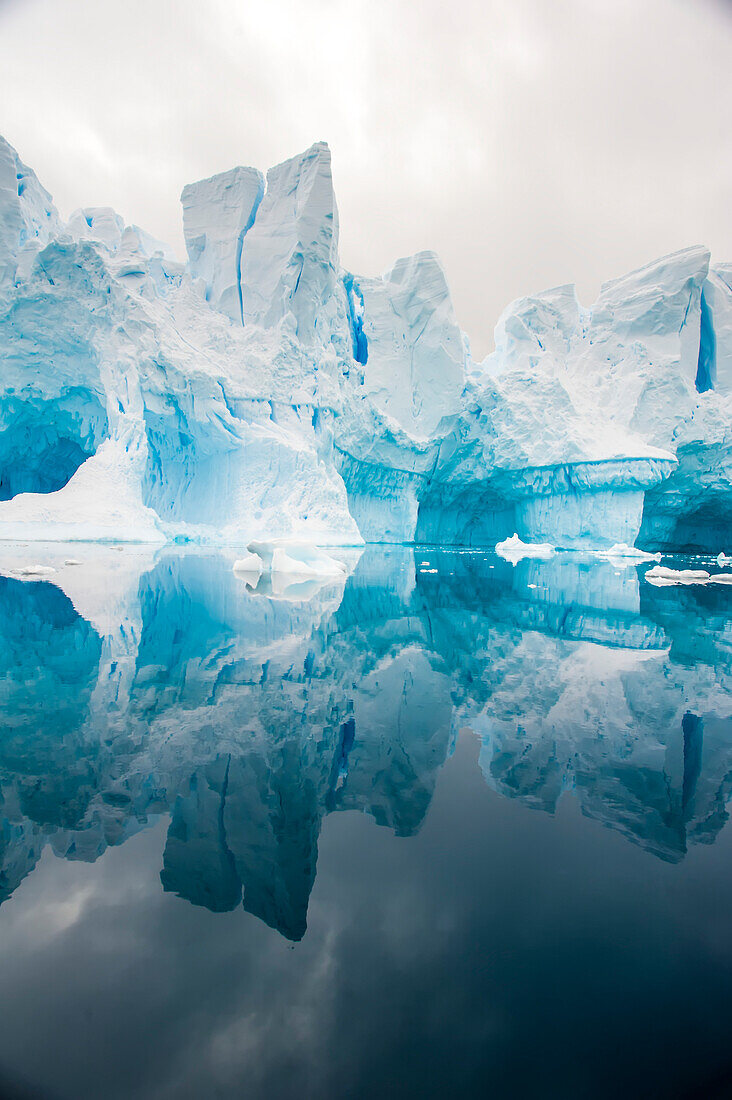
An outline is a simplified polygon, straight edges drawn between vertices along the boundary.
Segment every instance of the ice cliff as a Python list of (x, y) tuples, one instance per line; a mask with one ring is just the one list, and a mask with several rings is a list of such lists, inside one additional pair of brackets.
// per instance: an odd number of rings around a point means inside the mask
[(7, 539), (186, 540), (238, 544), (283, 538), (335, 546), (365, 541), (493, 544), (516, 532), (523, 540), (572, 547), (638, 544), (650, 548), (722, 548), (732, 520), (732, 266), (710, 268), (707, 250), (690, 248), (605, 285), (591, 309), (582, 308), (571, 286), (515, 301), (498, 321), (495, 352), (476, 364), (457, 322), (443, 270), (430, 251), (400, 260), (383, 277), (360, 277), (340, 267), (339, 226), (328, 147), (321, 142), (266, 174), (242, 166), (185, 187), (182, 196), (186, 265), (150, 235), (105, 208), (82, 209), (64, 223), (37, 177), (0, 138), (0, 537)]

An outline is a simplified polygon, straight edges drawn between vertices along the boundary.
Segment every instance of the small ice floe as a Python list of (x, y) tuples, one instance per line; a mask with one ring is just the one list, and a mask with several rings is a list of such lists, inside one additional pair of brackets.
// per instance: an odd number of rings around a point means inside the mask
[(21, 576), (42, 576), (54, 574), (57, 570), (53, 567), (39, 564), (22, 566), (14, 569), (11, 571)]
[(656, 586), (671, 585), (705, 585), (710, 583), (725, 584), (732, 584), (732, 573), (711, 574), (707, 571), (690, 569), (682, 570), (674, 570), (670, 568), (661, 566), (655, 566), (646, 572), (645, 579)]
[(725, 552), (720, 552), (716, 559), (717, 564), (721, 566), (728, 564), (732, 564), (732, 556), (728, 556), (723, 553)]
[(262, 558), (256, 554), (249, 551), (241, 558), (234, 561), (233, 570), (236, 573), (259, 577), (263, 574), (263, 565)]
[(645, 552), (633, 546), (623, 543), (617, 543), (607, 549), (602, 549), (595, 552), (598, 557), (608, 560), (617, 565), (633, 564), (637, 562), (653, 561), (660, 562), (662, 555), (659, 553), (653, 554)]
[(65, 560), (64, 563), (65, 566), (78, 566), (83, 563), (79, 560), (70, 558)]
[(337, 578), (348, 574), (347, 566), (329, 553), (310, 543), (298, 541), (282, 540), (276, 540), (269, 542), (251, 542), (247, 550), (261, 559), (263, 573), (280, 574), (296, 577), (310, 578), (327, 577)]
[(494, 546), (498, 555), (514, 564), (523, 557), (546, 559), (552, 557), (555, 552), (555, 547), (549, 544), (541, 543), (524, 543), (519, 537), (517, 533)]
[(236, 561), (233, 566), (234, 572), (248, 578), (271, 577), (275, 587), (282, 585), (282, 579), (275, 584), (275, 578), (285, 578), (300, 581), (341, 579), (347, 575), (348, 569), (344, 563), (325, 551), (309, 543), (291, 540), (274, 540), (269, 542), (259, 541), (250, 543), (244, 556)]

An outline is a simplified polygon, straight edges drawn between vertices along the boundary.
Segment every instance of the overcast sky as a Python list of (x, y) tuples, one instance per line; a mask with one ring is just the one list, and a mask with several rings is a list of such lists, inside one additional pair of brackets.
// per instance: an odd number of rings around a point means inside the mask
[(341, 255), (344, 265), (365, 275), (384, 271), (401, 255), (433, 247), (445, 264), (458, 315), (478, 354), (490, 349), (495, 320), (511, 298), (563, 282), (576, 281), (583, 302), (591, 303), (602, 281), (679, 247), (706, 242), (717, 260), (732, 260), (732, 5), (723, 0), (320, 0), (0, 0), (0, 129), (52, 193), (64, 217), (81, 205), (109, 205), (183, 252), (179, 194), (185, 183), (241, 163), (265, 168), (324, 138), (331, 146), (341, 221)]

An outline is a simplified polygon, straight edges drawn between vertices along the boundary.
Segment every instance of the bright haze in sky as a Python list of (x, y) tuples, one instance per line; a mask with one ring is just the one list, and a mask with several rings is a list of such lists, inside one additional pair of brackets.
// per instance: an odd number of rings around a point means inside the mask
[(341, 256), (344, 266), (365, 275), (385, 271), (397, 257), (427, 248), (437, 250), (446, 269), (458, 316), (478, 356), (489, 350), (497, 316), (514, 297), (573, 280), (585, 305), (591, 302), (603, 281), (688, 244), (707, 243), (716, 261), (732, 260), (732, 8), (721, 0), (323, 0), (106, 0), (0, 0), (0, 64), (3, 86), (0, 129), (51, 192), (64, 217), (78, 206), (108, 205), (183, 252), (179, 194), (184, 184), (241, 163), (265, 169), (321, 139), (330, 142), (341, 221)]

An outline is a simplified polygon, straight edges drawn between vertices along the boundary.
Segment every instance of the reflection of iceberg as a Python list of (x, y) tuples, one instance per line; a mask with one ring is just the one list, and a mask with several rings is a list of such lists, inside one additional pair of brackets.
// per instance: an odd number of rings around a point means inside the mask
[[(584, 813), (621, 832), (665, 860), (681, 859), (689, 842), (713, 839), (726, 819), (725, 805), (732, 785), (732, 739), (725, 721), (730, 712), (731, 666), (729, 644), (713, 619), (661, 615), (646, 602), (645, 613), (656, 620), (655, 630), (670, 649), (632, 648), (633, 632), (628, 636), (632, 647), (623, 649), (580, 640), (568, 644), (563, 638), (525, 631), (514, 647), (499, 646), (486, 706), (467, 701), (464, 722), (474, 728), (482, 740), (480, 763), (488, 783), (502, 793), (552, 813), (563, 790), (572, 789)], [(676, 645), (675, 631), (684, 641), (682, 665), (672, 658)], [(714, 730), (701, 753), (704, 725)], [(695, 716), (690, 706), (706, 711), (708, 719)]]
[[(724, 824), (732, 777), (732, 743), (727, 724), (732, 696), (732, 636), (722, 591), (640, 587), (634, 567), (617, 572), (609, 562), (561, 556), (515, 564), (472, 553), (428, 551), (366, 549), (348, 580), (318, 588), (308, 600), (277, 599), (249, 588), (232, 570), (233, 554), (175, 549), (137, 558), (101, 547), (99, 559), (37, 579), (0, 578), (0, 697), (6, 729), (0, 747), (2, 805), (0, 898), (7, 897), (33, 868), (46, 842), (63, 858), (93, 860), (162, 812), (171, 815), (161, 874), (163, 888), (215, 911), (243, 907), (293, 940), (304, 934), (322, 819), (331, 811), (358, 810), (405, 837), (420, 829), (455, 729), (471, 726), (482, 740), (481, 767), (494, 790), (552, 812), (563, 790), (572, 789), (583, 811), (665, 859), (680, 859), (688, 843), (711, 843)], [(84, 571), (101, 578), (110, 567), (107, 599), (87, 594), (88, 619), (81, 616)]]

